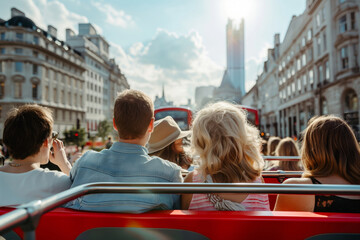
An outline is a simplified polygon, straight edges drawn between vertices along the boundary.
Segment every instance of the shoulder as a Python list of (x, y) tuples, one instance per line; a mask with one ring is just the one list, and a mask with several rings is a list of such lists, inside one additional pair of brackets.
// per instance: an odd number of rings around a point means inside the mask
[(310, 178), (288, 178), (290, 179), (286, 179), (283, 183), (284, 184), (312, 184), (312, 182)]
[(186, 177), (185, 176), (184, 182), (193, 182), (194, 171), (190, 172), (189, 172)]
[(153, 164), (164, 167), (165, 168), (169, 168), (175, 170), (181, 170), (181, 167), (174, 163), (156, 156), (149, 156), (149, 159)]

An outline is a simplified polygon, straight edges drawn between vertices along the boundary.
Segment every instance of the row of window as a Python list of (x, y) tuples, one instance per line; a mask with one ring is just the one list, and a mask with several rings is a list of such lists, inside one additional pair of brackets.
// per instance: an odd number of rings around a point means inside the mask
[(102, 98), (100, 97), (95, 96), (87, 94), (87, 100), (88, 102), (92, 102), (101, 104), (102, 100)]
[[(58, 89), (54, 88), (52, 90), (52, 98), (53, 102), (57, 103), (60, 102), (60, 103), (66, 105), (64, 104), (72, 105), (76, 107), (81, 106), (79, 107), (83, 107), (83, 97), (80, 93), (79, 95), (76, 93), (72, 94), (69, 90), (69, 92), (65, 92), (65, 90), (60, 90), (59, 92), (60, 96), (58, 98)], [(45, 86), (44, 89), (44, 93), (43, 97), (45, 99), (43, 100), (50, 101), (50, 93), (49, 86)]]
[(89, 107), (87, 107), (87, 113), (89, 113), (94, 114), (92, 113), (97, 114), (102, 114), (102, 110), (100, 109)]
[[(355, 30), (356, 28), (356, 21), (355, 12), (350, 12), (350, 13), (342, 15), (339, 19), (338, 24), (339, 22), (339, 32), (342, 33), (343, 33), (349, 30)], [(349, 18), (349, 23), (348, 21)]]
[[(23, 95), (23, 86), (22, 88), (23, 83), (18, 81), (15, 81), (13, 87), (14, 85), (14, 93), (13, 97), (17, 99), (21, 99)], [(34, 100), (38, 100), (38, 96), (39, 84), (37, 83), (32, 83), (31, 93), (32, 93), (31, 95)], [(4, 98), (5, 94), (5, 84), (4, 82), (0, 82), (0, 99)]]

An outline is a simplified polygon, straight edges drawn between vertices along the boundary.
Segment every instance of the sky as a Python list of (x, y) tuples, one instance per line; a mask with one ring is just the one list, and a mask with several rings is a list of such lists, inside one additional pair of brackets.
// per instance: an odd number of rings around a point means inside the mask
[(219, 86), (226, 66), (226, 40), (225, 29), (228, 18), (245, 19), (245, 82), (246, 90), (250, 89), (255, 83), (257, 75), (261, 73), (263, 64), (267, 57), (267, 49), (273, 47), (273, 38), (275, 33), (280, 33), (280, 40), (284, 38), (292, 16), (302, 14), (305, 9), (306, 0), (0, 0), (0, 18), (6, 20), (10, 18), (10, 7), (15, 7), (22, 11), (40, 27), (46, 30), (48, 24), (52, 25), (58, 29), (58, 36), (59, 40), (65, 40), (65, 29), (70, 28), (78, 33), (78, 23), (92, 23), (100, 34), (110, 43), (110, 57), (115, 58), (122, 71), (126, 76), (131, 88), (141, 90), (154, 99), (156, 95), (161, 95), (163, 84), (165, 89), (165, 96), (167, 101), (172, 101), (177, 105), (186, 104), (189, 98), (194, 104), (195, 94), (195, 87), (200, 86)]

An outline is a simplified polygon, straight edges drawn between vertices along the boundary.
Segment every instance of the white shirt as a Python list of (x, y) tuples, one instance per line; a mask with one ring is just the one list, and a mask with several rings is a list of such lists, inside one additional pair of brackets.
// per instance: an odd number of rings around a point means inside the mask
[(14, 173), (0, 172), (0, 206), (5, 206), (16, 205), (20, 204), (27, 203), (34, 200), (39, 200), (50, 196), (63, 191), (69, 189), (71, 185), (70, 177), (61, 172), (57, 171), (51, 171), (47, 169), (38, 168), (24, 173)]

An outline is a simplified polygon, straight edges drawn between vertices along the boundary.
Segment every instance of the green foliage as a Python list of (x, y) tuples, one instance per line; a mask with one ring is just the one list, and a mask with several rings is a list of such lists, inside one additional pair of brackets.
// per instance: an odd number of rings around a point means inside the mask
[(72, 129), (64, 131), (64, 135), (65, 137), (64, 142), (67, 144), (74, 144), (78, 146), (82, 146), (85, 144), (86, 138), (86, 133), (84, 128), (76, 129), (77, 128), (72, 128)]
[(99, 122), (98, 127), (98, 131), (97, 136), (102, 138), (103, 142), (105, 140), (111, 131), (112, 129), (112, 125), (106, 120), (102, 120), (104, 121)]

